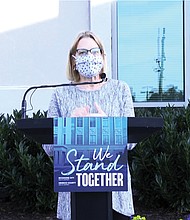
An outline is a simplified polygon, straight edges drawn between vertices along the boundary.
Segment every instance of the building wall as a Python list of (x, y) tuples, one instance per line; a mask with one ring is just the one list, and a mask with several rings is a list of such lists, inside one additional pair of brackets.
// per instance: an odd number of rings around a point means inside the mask
[[(36, 85), (53, 84), (66, 82), (65, 72), (67, 60), (67, 55), (71, 45), (78, 32), (89, 29), (89, 4), (88, 0), (74, 1), (62, 0), (58, 1), (59, 5), (57, 16), (53, 18), (48, 19), (28, 25), (26, 24), (22, 27), (21, 27), (0, 32), (0, 103), (1, 101), (0, 109), (0, 113), (7, 113), (11, 114), (13, 109), (20, 109), (23, 95), (27, 88)], [(39, 89), (33, 94), (32, 102), (34, 109), (30, 112), (26, 113), (29, 115), (38, 110), (47, 110), (51, 95), (53, 89)], [(27, 96), (27, 109), (31, 108), (29, 104), (30, 103), (29, 99), (31, 92)], [(1, 20), (0, 27), (3, 25)], [(19, 5), (20, 1), (21, 0), (17, 0)]]
[[(113, 0), (31, 0), (31, 2), (37, 2), (42, 1), (46, 7), (49, 1), (57, 2), (57, 9), (54, 8), (55, 15), (40, 21), (36, 21), (29, 24), (26, 23), (22, 26), (5, 30), (2, 28), (6, 20), (2, 18), (2, 12), (5, 11), (11, 15), (13, 13), (11, 6), (4, 8), (0, 1), (0, 75), (0, 113), (12, 113), (13, 109), (20, 109), (23, 96), (25, 91), (30, 87), (35, 85), (56, 84), (67, 82), (65, 75), (68, 51), (74, 39), (79, 32), (85, 30), (91, 30), (97, 34), (102, 40), (105, 46), (108, 63), (108, 69), (107, 76), (117, 78), (116, 69), (117, 59), (115, 48), (116, 43), (114, 36), (116, 30), (112, 21), (113, 13), (112, 8)], [(34, 112), (41, 110), (47, 110), (50, 99), (52, 93), (52, 89), (37, 89), (32, 97), (33, 110), (26, 113), (30, 116)], [(187, 83), (190, 79), (189, 57), (190, 37), (189, 25), (190, 13), (190, 5), (188, 0), (186, 0), (186, 27), (187, 31), (186, 38), (186, 71), (187, 75), (186, 94), (186, 100), (190, 98), (190, 88)], [(14, 0), (20, 8), (25, 9), (23, 5), (24, 0)], [(31, 109), (30, 102), (31, 91), (27, 96), (27, 109)], [(36, 7), (33, 13), (36, 19)], [(25, 21), (26, 13), (21, 21)], [(7, 0), (4, 2), (9, 2), (12, 0)], [(16, 4), (13, 8), (15, 11)]]

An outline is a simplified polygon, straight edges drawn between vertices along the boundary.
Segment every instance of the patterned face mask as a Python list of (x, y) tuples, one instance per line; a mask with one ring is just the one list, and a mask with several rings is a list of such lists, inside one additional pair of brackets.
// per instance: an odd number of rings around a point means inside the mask
[(77, 56), (75, 57), (76, 61), (76, 69), (83, 77), (87, 78), (91, 78), (98, 75), (100, 72), (103, 66), (103, 61), (102, 56), (95, 56), (91, 54), (86, 54), (88, 55), (81, 56)]

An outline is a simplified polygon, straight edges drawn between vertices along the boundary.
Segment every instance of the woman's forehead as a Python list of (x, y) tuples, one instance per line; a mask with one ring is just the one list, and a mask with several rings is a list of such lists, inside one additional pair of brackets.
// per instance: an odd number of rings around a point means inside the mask
[(98, 47), (98, 45), (93, 39), (89, 37), (87, 37), (80, 39), (80, 41), (78, 43), (77, 48), (83, 48), (90, 49), (94, 47)]

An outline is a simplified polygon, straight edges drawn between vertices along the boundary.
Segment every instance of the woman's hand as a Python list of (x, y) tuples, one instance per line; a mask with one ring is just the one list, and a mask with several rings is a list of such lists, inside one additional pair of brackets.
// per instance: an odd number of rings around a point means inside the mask
[(90, 108), (89, 106), (87, 106), (83, 107), (75, 108), (71, 114), (71, 117), (88, 117), (89, 116)]
[(106, 114), (105, 113), (97, 103), (95, 102), (94, 104), (95, 108), (97, 111), (97, 113), (90, 113), (90, 107), (88, 106), (81, 107), (74, 109), (72, 113), (71, 112), (71, 117), (106, 117)]
[(97, 111), (97, 113), (90, 113), (90, 116), (88, 117), (106, 117), (106, 114), (105, 113), (99, 105), (95, 102), (94, 105)]

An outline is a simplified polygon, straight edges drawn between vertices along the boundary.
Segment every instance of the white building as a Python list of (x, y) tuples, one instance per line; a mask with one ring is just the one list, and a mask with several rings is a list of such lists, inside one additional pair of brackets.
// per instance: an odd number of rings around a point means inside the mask
[[(29, 87), (33, 86), (49, 84), (58, 84), (67, 82), (65, 75), (68, 51), (73, 41), (79, 32), (85, 30), (91, 30), (97, 34), (102, 40), (105, 46), (108, 63), (109, 77), (117, 78), (115, 74), (117, 54), (115, 52), (116, 45), (115, 32), (116, 32), (114, 20), (115, 13), (113, 4), (116, 4), (111, 0), (26, 0), (0, 0), (0, 104), (0, 113), (12, 113), (13, 109), (20, 109), (22, 100), (24, 93)], [(52, 91), (52, 89), (37, 89), (33, 95), (31, 100), (32, 106), (30, 106), (30, 92), (26, 98), (28, 111), (33, 105), (33, 110), (26, 113), (29, 115), (38, 110), (47, 110)], [(185, 16), (186, 36), (185, 34), (186, 49), (186, 61), (189, 56), (190, 44), (189, 45), (190, 37), (189, 25), (190, 17), (190, 2), (185, 1), (185, 8), (186, 12)], [(190, 94), (190, 88), (186, 85), (186, 102)], [(186, 62), (186, 74), (190, 74), (190, 70), (188, 62)], [(189, 76), (187, 76), (186, 81), (189, 80)]]

